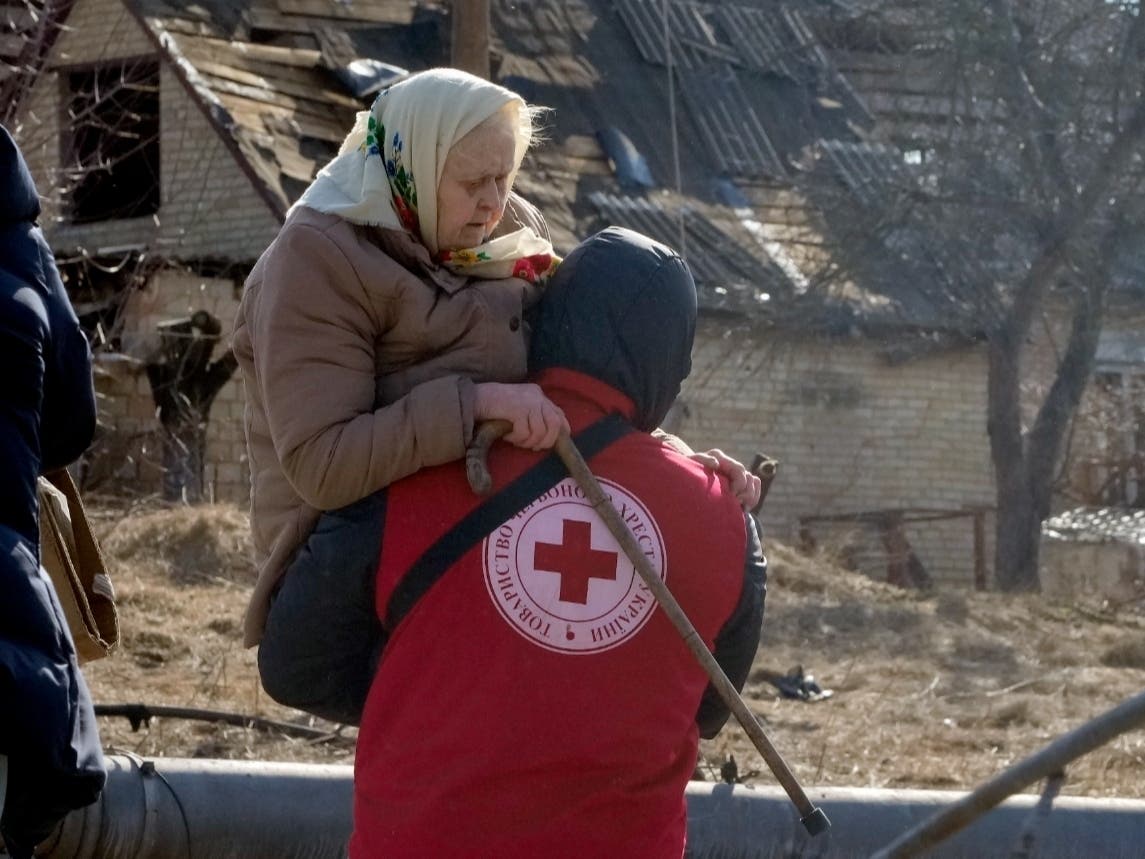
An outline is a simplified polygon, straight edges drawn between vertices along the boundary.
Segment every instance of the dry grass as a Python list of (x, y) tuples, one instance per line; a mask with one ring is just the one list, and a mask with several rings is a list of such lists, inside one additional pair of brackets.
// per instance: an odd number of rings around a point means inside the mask
[[(817, 704), (784, 699), (762, 679), (749, 680), (744, 697), (765, 722), (768, 734), (803, 784), (968, 789), (1145, 687), (1145, 619), (1130, 607), (1114, 613), (1095, 606), (1054, 604), (1037, 598), (963, 592), (922, 595), (905, 592), (838, 568), (825, 555), (809, 559), (781, 546), (772, 546), (767, 616), (756, 668), (780, 672), (800, 664), (835, 695)], [(253, 652), (241, 648), (239, 624), (251, 581), (245, 514), (229, 506), (165, 509), (154, 505), (133, 511), (111, 506), (93, 507), (120, 599), (123, 645), (113, 657), (84, 667), (97, 702), (195, 706), (309, 723), (308, 717), (275, 705), (260, 693)], [(100, 719), (105, 745), (139, 754), (340, 762), (352, 761), (354, 730), (324, 742), (305, 741), (231, 727), (165, 718), (133, 733), (125, 719)], [(1124, 736), (1069, 767), (1064, 794), (1144, 797), (1145, 733)], [(726, 754), (733, 754), (748, 783), (772, 784), (771, 776), (739, 727), (733, 723), (716, 740), (703, 743), (700, 772), (714, 779)]]
[[(970, 789), (1061, 735), (1141, 691), (1145, 683), (1145, 622), (1138, 610), (1110, 613), (1095, 606), (1054, 604), (1037, 597), (965, 592), (925, 595), (901, 591), (833, 566), (827, 558), (807, 558), (778, 545), (769, 552), (772, 570), (763, 640), (755, 665), (781, 671), (799, 663), (836, 694), (826, 701), (810, 704), (780, 698), (772, 686), (750, 682), (744, 694), (765, 723), (771, 738), (803, 784), (905, 788)], [(1144, 797), (1145, 785), (1140, 776), (1145, 759), (1145, 732), (1124, 735), (1069, 767), (1063, 794)], [(732, 752), (742, 770), (764, 771), (764, 763), (736, 725), (703, 748), (713, 763)]]
[[(120, 649), (109, 658), (84, 666), (96, 703), (138, 703), (214, 709), (307, 724), (317, 721), (268, 700), (258, 684), (255, 651), (241, 647), (241, 617), (254, 576), (246, 514), (233, 506), (165, 507), (157, 505), (142, 509), (94, 508), (97, 528), (119, 599), (122, 640)], [(328, 762), (352, 762), (354, 729), (346, 729), (330, 740), (317, 743), (254, 730), (197, 721), (155, 719), (135, 733), (125, 718), (100, 718), (103, 743), (114, 750), (149, 755)]]

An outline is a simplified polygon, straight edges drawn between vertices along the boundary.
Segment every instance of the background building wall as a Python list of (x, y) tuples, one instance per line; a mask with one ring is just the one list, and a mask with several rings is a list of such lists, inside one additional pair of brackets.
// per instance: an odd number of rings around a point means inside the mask
[(1117, 541), (1090, 541), (1045, 539), (1042, 544), (1040, 575), (1044, 594), (1057, 599), (1106, 599), (1116, 603), (1125, 603), (1141, 599), (1145, 578), (1145, 551), (1139, 546)]
[(67, 68), (148, 56), (159, 58), (158, 48), (120, 0), (78, 0), (45, 69), (34, 86), (18, 118), (16, 134), (44, 202), (42, 223), (55, 252), (65, 256), (81, 250), (94, 256), (127, 248), (144, 248), (154, 255), (185, 260), (203, 258), (253, 262), (276, 234), (279, 222), (198, 104), (192, 98), (165, 58), (159, 62), (160, 104), (160, 161), (161, 205), (155, 216), (78, 224), (67, 224), (62, 189), (67, 187), (61, 161), (64, 137), (68, 130), (64, 95)]
[[(675, 430), (694, 447), (719, 447), (748, 463), (758, 450), (780, 460), (778, 475), (761, 515), (767, 533), (785, 541), (796, 541), (801, 517), (873, 512), (891, 509), (960, 510), (993, 505), (993, 484), (986, 426), (986, 359), (981, 347), (952, 350), (894, 365), (881, 356), (878, 342), (870, 339), (817, 339), (809, 335), (733, 328), (724, 319), (702, 318), (690, 377), (673, 418)], [(932, 578), (966, 585), (973, 581), (973, 518), (966, 517), (907, 525), (907, 535)], [(874, 576), (886, 577), (886, 556), (869, 527), (819, 524), (810, 529), (819, 540), (851, 529), (856, 563)], [(985, 546), (987, 560), (993, 547)]]
[[(126, 310), (122, 353), (97, 361), (96, 372), (101, 429), (95, 452), (93, 482), (107, 482), (114, 488), (128, 488), (157, 493), (161, 490), (162, 436), (144, 364), (159, 344), (157, 322), (187, 317), (199, 310), (209, 311), (223, 326), (223, 341), (216, 347), (213, 360), (224, 354), (239, 302), (240, 286), (233, 279), (200, 277), (180, 270), (163, 270), (154, 275), (146, 287), (132, 292)], [(210, 412), (204, 473), (206, 497), (245, 504), (249, 497), (249, 481), (243, 431), (244, 392), (237, 370), (215, 398)]]

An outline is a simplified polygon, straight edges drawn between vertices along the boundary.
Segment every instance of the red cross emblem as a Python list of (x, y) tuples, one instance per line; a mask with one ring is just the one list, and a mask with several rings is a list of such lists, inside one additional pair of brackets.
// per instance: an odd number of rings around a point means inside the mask
[(564, 519), (561, 545), (537, 542), (534, 552), (534, 569), (560, 574), (560, 590), (559, 599), (564, 602), (587, 604), (589, 581), (594, 578), (615, 581), (617, 577), (617, 553), (610, 551), (598, 550), (591, 548), (591, 524), (584, 521)]

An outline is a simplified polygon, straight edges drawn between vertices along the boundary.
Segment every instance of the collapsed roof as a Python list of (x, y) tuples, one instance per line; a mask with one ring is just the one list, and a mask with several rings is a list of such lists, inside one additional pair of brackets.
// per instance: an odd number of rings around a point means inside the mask
[[(895, 253), (878, 253), (879, 275), (860, 285), (836, 273), (830, 219), (790, 181), (815, 152), (844, 190), (858, 197), (875, 192), (881, 175), (902, 165), (900, 152), (874, 139), (874, 119), (795, 4), (758, 0), (716, 4), (675, 0), (531, 0), (527, 3), (492, 3), (492, 76), (530, 101), (550, 108), (543, 143), (528, 157), (518, 187), (544, 211), (559, 251), (608, 222), (635, 228), (682, 250), (698, 279), (703, 308), (841, 333), (875, 329), (961, 339), (974, 333), (914, 287), (918, 271), (906, 272)], [(449, 18), (443, 4), (402, 0), (243, 0), (201, 0), (188, 4), (164, 0), (126, 0), (222, 134), (232, 143), (268, 204), (280, 218), (341, 143), (357, 111), (366, 108), (378, 90), (411, 72), (449, 62)]]

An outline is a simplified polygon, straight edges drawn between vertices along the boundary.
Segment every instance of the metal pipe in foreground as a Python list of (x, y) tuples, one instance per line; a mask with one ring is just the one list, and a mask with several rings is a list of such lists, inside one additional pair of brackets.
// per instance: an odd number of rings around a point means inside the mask
[[(109, 757), (109, 781), (99, 802), (72, 814), (42, 849), (41, 855), (61, 859), (341, 859), (351, 827), (352, 775), (351, 766), (164, 758), (145, 760), (118, 755)], [(811, 798), (829, 812), (834, 825), (829, 834), (811, 839), (783, 790), (694, 782), (687, 787), (689, 858), (697, 859), (866, 859), (885, 843), (968, 795), (964, 792), (838, 788), (811, 789)], [(1048, 818), (1039, 827), (1037, 859), (1140, 859), (1145, 852), (1145, 801), (1057, 797)], [(927, 854), (928, 859), (1007, 859), (1038, 797), (1024, 794), (1008, 800)]]
[[(756, 789), (724, 784), (693, 783), (688, 786), (688, 859), (867, 859), (889, 841), (967, 796), (965, 792), (850, 788), (809, 789), (811, 799), (831, 816), (832, 828), (824, 837), (812, 838), (802, 828), (797, 813), (781, 789), (770, 786)], [(1145, 800), (1099, 799), (1058, 796), (1047, 819), (1039, 823), (1035, 855), (1039, 859), (1140, 859), (1145, 855)], [(997, 806), (965, 829), (925, 853), (927, 859), (1010, 859), (1038, 797), (1020, 794)]]
[(115, 754), (108, 757), (108, 782), (98, 802), (70, 814), (37, 855), (63, 859), (283, 859), (334, 859), (341, 857), (352, 826), (352, 770), (351, 766), (168, 758), (142, 759)]

